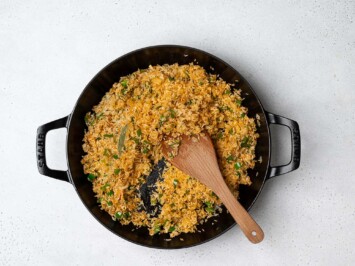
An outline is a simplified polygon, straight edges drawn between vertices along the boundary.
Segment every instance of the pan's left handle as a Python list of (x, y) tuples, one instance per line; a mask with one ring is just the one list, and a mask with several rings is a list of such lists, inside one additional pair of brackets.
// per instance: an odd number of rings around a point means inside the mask
[(62, 128), (67, 128), (67, 123), (69, 116), (50, 122), (39, 127), (37, 131), (36, 144), (36, 156), (38, 169), (40, 174), (54, 178), (60, 180), (69, 182), (69, 177), (67, 171), (55, 170), (49, 168), (46, 163), (46, 156), (45, 152), (46, 138), (47, 133), (51, 130)]

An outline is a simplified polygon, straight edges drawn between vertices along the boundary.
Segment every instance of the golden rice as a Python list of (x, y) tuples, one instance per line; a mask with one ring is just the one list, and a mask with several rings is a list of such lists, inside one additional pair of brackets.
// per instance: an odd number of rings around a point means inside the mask
[(164, 136), (168, 135), (173, 137), (178, 147), (181, 134), (192, 135), (207, 132), (213, 140), (222, 174), (229, 188), (237, 198), (239, 184), (250, 186), (251, 182), (246, 170), (254, 167), (255, 147), (258, 136), (254, 119), (247, 116), (247, 108), (241, 105), (242, 99), (238, 90), (231, 90), (232, 86), (216, 76), (208, 73), (201, 67), (193, 64), (183, 65), (175, 65), (151, 66), (147, 69), (137, 71), (119, 80), (85, 118), (88, 129), (85, 134), (83, 148), (86, 153), (82, 160), (84, 171), (93, 183), (93, 189), (102, 208), (122, 224), (133, 223), (136, 227), (147, 226), (150, 234), (170, 233), (171, 238), (181, 233), (196, 232), (196, 226), (212, 216), (218, 215), (222, 203), (211, 190), (194, 178), (187, 175), (168, 163), (162, 177), (156, 184), (156, 190), (151, 196), (151, 203), (159, 205), (161, 209), (159, 215), (152, 215), (141, 209), (143, 204), (139, 194), (139, 188), (145, 182), (153, 167), (162, 157), (161, 143)]

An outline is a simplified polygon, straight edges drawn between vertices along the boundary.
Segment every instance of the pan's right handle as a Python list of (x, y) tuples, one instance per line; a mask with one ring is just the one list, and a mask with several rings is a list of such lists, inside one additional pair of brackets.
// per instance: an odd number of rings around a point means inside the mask
[(300, 133), (299, 126), (297, 122), (287, 118), (281, 116), (266, 112), (267, 120), (269, 124), (276, 124), (288, 127), (290, 129), (291, 135), (292, 147), (291, 160), (288, 164), (280, 166), (270, 167), (268, 179), (273, 177), (287, 173), (297, 169), (300, 165), (301, 145)]
[(49, 168), (46, 163), (45, 145), (46, 143), (46, 136), (49, 131), (60, 128), (66, 128), (67, 123), (69, 116), (62, 118), (43, 125), (39, 127), (37, 131), (36, 144), (36, 151), (37, 163), (38, 169), (40, 174), (54, 178), (60, 180), (69, 182), (68, 172), (66, 171), (54, 170)]

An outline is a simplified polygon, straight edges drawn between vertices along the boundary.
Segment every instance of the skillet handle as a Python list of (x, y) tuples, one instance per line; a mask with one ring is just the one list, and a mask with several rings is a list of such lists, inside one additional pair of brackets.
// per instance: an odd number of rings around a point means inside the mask
[(60, 180), (69, 182), (69, 179), (67, 171), (54, 170), (49, 168), (46, 163), (45, 147), (46, 141), (46, 136), (49, 131), (60, 128), (66, 128), (66, 126), (69, 116), (50, 122), (41, 126), (37, 129), (36, 146), (36, 154), (38, 170), (40, 174), (54, 178)]
[(269, 124), (276, 124), (288, 127), (290, 130), (291, 134), (292, 148), (291, 159), (289, 163), (285, 165), (272, 167), (269, 168), (269, 174), (267, 179), (290, 172), (297, 169), (300, 165), (301, 145), (300, 133), (299, 126), (297, 122), (287, 118), (267, 112), (266, 111), (267, 120)]

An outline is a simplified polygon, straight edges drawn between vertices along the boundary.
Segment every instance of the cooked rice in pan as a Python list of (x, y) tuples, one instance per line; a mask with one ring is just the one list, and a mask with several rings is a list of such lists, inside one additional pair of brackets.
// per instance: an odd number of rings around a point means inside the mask
[(242, 99), (238, 90), (232, 90), (233, 86), (215, 75), (209, 74), (201, 67), (193, 64), (185, 65), (172, 64), (174, 65), (151, 66), (147, 69), (137, 71), (120, 79), (85, 118), (88, 129), (85, 133), (83, 148), (86, 153), (82, 160), (84, 171), (88, 175), (101, 208), (122, 224), (133, 223), (136, 227), (146, 226), (151, 234), (169, 233), (171, 238), (183, 233), (196, 232), (196, 226), (221, 212), (221, 202), (213, 192), (194, 178), (185, 174), (167, 162), (162, 177), (158, 179), (150, 198), (150, 204), (157, 207), (158, 211), (150, 213), (146, 210), (139, 191), (154, 167), (163, 158), (161, 143), (164, 137), (168, 135), (174, 139), (172, 145), (179, 146), (179, 139), (182, 134), (191, 135), (207, 132), (212, 138), (216, 151), (220, 168), (227, 185), (237, 198), (239, 185), (251, 185), (247, 170), (254, 167), (255, 148), (257, 137), (255, 120), (247, 115), (247, 108), (242, 105)]

